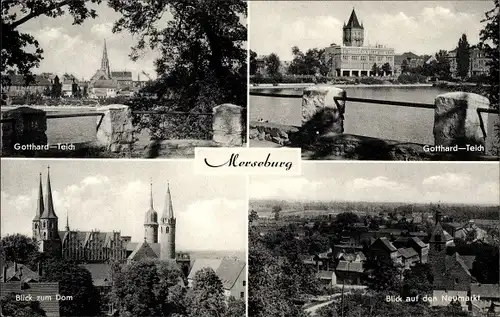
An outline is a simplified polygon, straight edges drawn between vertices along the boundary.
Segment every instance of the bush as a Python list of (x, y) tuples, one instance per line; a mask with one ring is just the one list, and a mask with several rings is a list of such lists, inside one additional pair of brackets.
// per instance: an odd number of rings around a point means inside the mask
[(402, 84), (407, 84), (426, 83), (427, 81), (427, 77), (419, 74), (402, 74), (398, 76), (397, 81), (398, 82)]

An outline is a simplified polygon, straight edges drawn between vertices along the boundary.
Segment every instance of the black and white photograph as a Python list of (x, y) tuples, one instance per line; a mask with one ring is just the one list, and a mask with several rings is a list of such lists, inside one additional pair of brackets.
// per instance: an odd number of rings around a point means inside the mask
[(449, 317), (456, 316), (500, 316), (499, 262), (500, 230), (499, 207), (499, 165), (494, 163), (428, 163), (404, 164), (363, 162), (351, 163), (318, 163), (303, 163), (302, 176), (295, 177), (275, 176), (250, 177), (248, 273), (249, 279), (248, 316), (316, 316), (320, 317), (415, 316)]
[(24, 316), (29, 317), (52, 316), (213, 316), (244, 317), (246, 312), (247, 186), (246, 177), (237, 176), (202, 176), (193, 174), (192, 161), (185, 161), (61, 160), (3, 160), (1, 168), (1, 264), (2, 270), (0, 287), (2, 316)]
[(498, 0), (488, 1), (249, 1), (249, 84), (249, 147), (298, 147), (302, 149), (302, 158), (310, 160), (407, 160), (469, 161), (498, 160), (499, 136), (500, 124), (498, 120), (498, 40)]
[(220, 1), (155, 1), (153, 6), (150, 1), (102, 0), (69, 1), (61, 0), (27, 1), (21, 0), (2, 1), (1, 99), (2, 157), (91, 158), (193, 158), (195, 147), (241, 147), (247, 143), (247, 3), (242, 0)]

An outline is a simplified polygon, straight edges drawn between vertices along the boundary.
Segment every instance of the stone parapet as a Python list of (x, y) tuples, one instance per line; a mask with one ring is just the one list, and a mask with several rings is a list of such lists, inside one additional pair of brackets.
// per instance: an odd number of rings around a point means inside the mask
[(125, 105), (115, 104), (97, 108), (96, 111), (104, 113), (103, 117), (97, 119), (97, 125), (96, 141), (97, 145), (103, 147), (107, 150), (114, 153), (131, 150), (133, 146), (133, 144), (136, 140), (134, 127), (132, 123), (132, 113), (130, 108)]
[(242, 146), (247, 137), (242, 135), (246, 124), (244, 119), (244, 112), (245, 108), (231, 104), (223, 104), (213, 108), (213, 141), (214, 141), (225, 147)]
[[(40, 145), (46, 146), (48, 142), (46, 133), (47, 127), (47, 119), (45, 111), (28, 107), (19, 107), (2, 113), (2, 118), (5, 122), (2, 125), (2, 156), (8, 156), (16, 154), (26, 156), (34, 156), (37, 151), (33, 149), (28, 149)], [(17, 147), (24, 146), (28, 148), (27, 150), (14, 149), (17, 144)]]
[(257, 139), (261, 141), (268, 141), (276, 143), (285, 146), (290, 144), (290, 136), (294, 133), (298, 132), (299, 129), (296, 127), (284, 125), (270, 123), (260, 122), (250, 122), (249, 139)]
[(460, 146), (471, 145), (485, 145), (485, 139), (481, 129), (480, 120), (477, 111), (478, 108), (489, 108), (489, 101), (487, 98), (477, 94), (461, 92), (451, 92), (443, 94), (437, 96), (435, 100), (435, 112), (433, 134), (434, 132), (434, 141), (435, 145), (452, 146), (456, 145)]
[(325, 85), (318, 85), (304, 88), (302, 102), (302, 117), (301, 121), (303, 129), (307, 129), (311, 133), (313, 132), (320, 135), (328, 133), (344, 133), (344, 124), (343, 126), (345, 107), (345, 102), (338, 102), (338, 104), (334, 101), (334, 97), (340, 97), (346, 94), (344, 90), (333, 86)]

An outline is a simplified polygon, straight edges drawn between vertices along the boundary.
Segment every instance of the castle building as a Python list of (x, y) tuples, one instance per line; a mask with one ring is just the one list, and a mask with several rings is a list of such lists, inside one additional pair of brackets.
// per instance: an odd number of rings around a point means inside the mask
[[(173, 260), (183, 265), (189, 265), (190, 261), (189, 253), (176, 253), (175, 247), (176, 221), (173, 212), (171, 192), (168, 185), (166, 196), (165, 205), (160, 224), (158, 222), (158, 217), (153, 204), (152, 183), (150, 193), (150, 206), (145, 215), (144, 230), (144, 243), (131, 242), (131, 237), (121, 235), (120, 231), (102, 232), (98, 230), (84, 231), (70, 230), (68, 217), (67, 216), (65, 229), (60, 231), (58, 227), (58, 217), (55, 212), (50, 181), (50, 172), (47, 176), (46, 195), (44, 199), (43, 192), (41, 174), (40, 175), (36, 213), (32, 222), (33, 238), (38, 242), (40, 251), (50, 257), (57, 257), (82, 263), (105, 263), (109, 261), (117, 261), (121, 262), (138, 260), (144, 257), (156, 258), (164, 260)], [(187, 266), (184, 270), (189, 270)]]
[[(331, 67), (330, 74), (333, 76), (363, 76), (392, 75), (394, 68), (394, 49), (380, 45), (372, 46), (364, 46), (364, 28), (363, 24), (359, 22), (355, 10), (353, 9), (347, 24), (344, 23), (342, 45), (332, 44), (325, 49), (325, 57), (326, 61)], [(380, 72), (375, 74), (375, 63)], [(382, 69), (383, 64), (388, 64), (389, 67)]]

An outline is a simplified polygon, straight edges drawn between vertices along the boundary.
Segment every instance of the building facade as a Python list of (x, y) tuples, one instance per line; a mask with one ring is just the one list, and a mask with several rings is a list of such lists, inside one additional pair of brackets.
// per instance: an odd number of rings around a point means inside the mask
[[(325, 49), (325, 56), (327, 64), (331, 65), (330, 75), (335, 76), (363, 76), (392, 75), (394, 68), (394, 49), (386, 47), (382, 45), (370, 46), (364, 46), (364, 27), (359, 22), (354, 9), (353, 10), (350, 17), (348, 23), (343, 25), (343, 45), (332, 44)], [(375, 63), (379, 70), (378, 75), (374, 70)], [(390, 67), (383, 70), (382, 67), (385, 63)]]
[[(469, 64), (468, 77), (475, 76), (487, 75), (489, 72), (489, 66), (487, 65), (490, 60), (486, 55), (485, 52), (480, 49), (476, 46), (472, 46), (470, 49)], [(457, 72), (457, 49), (448, 52), (448, 57), (450, 65), (450, 72), (453, 77), (458, 77)]]
[(32, 233), (39, 246), (39, 251), (50, 257), (57, 257), (82, 263), (105, 263), (111, 260), (115, 261), (124, 262), (133, 255), (136, 261), (138, 251), (143, 249), (142, 244), (146, 243), (148, 248), (153, 249), (152, 257), (165, 260), (174, 260), (183, 265), (190, 262), (189, 254), (183, 253), (177, 254), (175, 250), (176, 220), (173, 215), (172, 200), (169, 186), (167, 190), (166, 205), (161, 221), (161, 227), (157, 220), (157, 214), (153, 206), (152, 190), (150, 196), (150, 207), (145, 216), (145, 222), (144, 243), (131, 242), (131, 236), (122, 236), (120, 231), (104, 232), (98, 230), (84, 231), (70, 230), (68, 216), (64, 230), (59, 230), (58, 223), (59, 219), (55, 212), (51, 188), (50, 173), (48, 172), (47, 177), (46, 194), (44, 198), (43, 191), (41, 173), (38, 191), (36, 213), (32, 221)]

